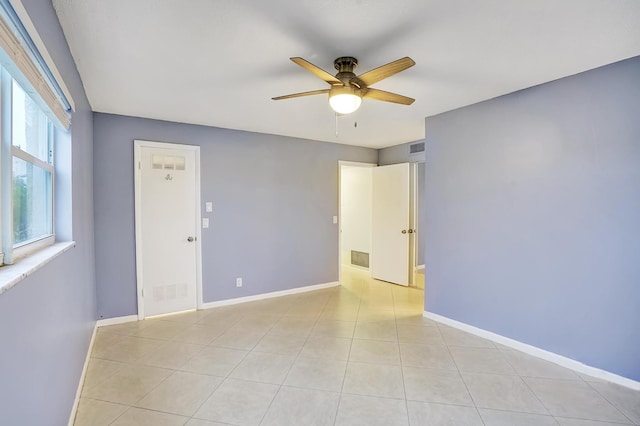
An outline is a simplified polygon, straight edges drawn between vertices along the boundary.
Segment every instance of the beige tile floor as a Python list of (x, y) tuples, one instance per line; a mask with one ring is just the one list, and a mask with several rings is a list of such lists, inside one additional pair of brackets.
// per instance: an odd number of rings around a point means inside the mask
[(419, 288), (405, 288), (373, 280), (363, 271), (344, 269), (342, 287), (100, 328), (99, 327), (74, 425), (151, 425), (155, 426), (272, 425), (555, 425), (582, 426), (640, 424), (640, 393), (586, 376), (423, 318), (423, 291)]

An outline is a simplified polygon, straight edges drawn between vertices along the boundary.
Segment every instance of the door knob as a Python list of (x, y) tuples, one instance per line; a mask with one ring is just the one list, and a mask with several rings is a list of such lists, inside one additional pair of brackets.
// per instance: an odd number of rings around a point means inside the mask
[(406, 228), (405, 230), (404, 228), (401, 232), (403, 233), (401, 234), (406, 234), (407, 232)]
[(413, 229), (409, 229), (408, 232), (410, 234), (414, 233), (413, 232)]
[(195, 241), (196, 238), (191, 236), (190, 235), (187, 239), (188, 242), (192, 242)]

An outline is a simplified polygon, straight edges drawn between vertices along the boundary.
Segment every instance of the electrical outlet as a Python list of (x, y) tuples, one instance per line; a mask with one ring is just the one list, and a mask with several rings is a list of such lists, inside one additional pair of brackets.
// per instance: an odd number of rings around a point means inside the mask
[(209, 219), (207, 218), (203, 218), (202, 221), (202, 227), (205, 228), (209, 228)]
[(242, 287), (242, 278), (238, 277), (240, 278), (236, 278), (236, 287)]

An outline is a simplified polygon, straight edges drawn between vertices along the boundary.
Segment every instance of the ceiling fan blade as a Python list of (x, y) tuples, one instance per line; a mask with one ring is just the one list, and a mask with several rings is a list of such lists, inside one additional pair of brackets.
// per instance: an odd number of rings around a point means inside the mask
[(272, 98), (272, 100), (280, 100), (299, 97), (314, 95), (321, 94), (328, 94), (330, 90), (331, 89), (325, 89), (323, 90), (319, 90), (304, 92), (275, 97)]
[(415, 63), (410, 57), (404, 57), (364, 73), (357, 77), (368, 86), (402, 71), (415, 65)]
[(332, 85), (343, 85), (342, 81), (341, 81), (332, 75), (322, 69), (300, 57), (293, 57), (289, 59), (293, 60), (292, 61), (326, 82)]
[(368, 88), (367, 92), (363, 97), (368, 99), (372, 99), (376, 100), (389, 102), (406, 105), (410, 105), (416, 100), (402, 95), (371, 88)]

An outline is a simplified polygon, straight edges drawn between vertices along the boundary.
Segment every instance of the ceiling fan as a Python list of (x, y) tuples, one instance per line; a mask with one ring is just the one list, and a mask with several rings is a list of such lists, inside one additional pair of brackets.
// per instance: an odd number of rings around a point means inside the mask
[(411, 58), (405, 57), (376, 68), (357, 76), (353, 71), (359, 62), (353, 57), (340, 57), (334, 60), (334, 66), (339, 72), (334, 76), (313, 64), (300, 57), (291, 57), (292, 61), (326, 82), (330, 85), (331, 89), (317, 90), (281, 96), (272, 98), (274, 100), (279, 100), (321, 94), (328, 94), (330, 105), (334, 111), (340, 114), (348, 114), (357, 110), (360, 106), (363, 98), (408, 105), (413, 103), (414, 99), (401, 95), (368, 87), (373, 84), (411, 67), (416, 64)]

